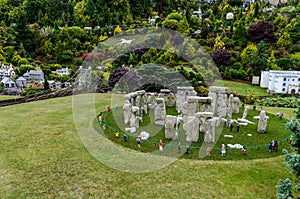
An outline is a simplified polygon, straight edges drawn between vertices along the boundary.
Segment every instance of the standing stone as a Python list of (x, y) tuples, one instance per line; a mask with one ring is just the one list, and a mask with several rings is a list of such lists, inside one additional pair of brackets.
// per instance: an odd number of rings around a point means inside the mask
[(214, 118), (209, 119), (206, 121), (208, 126), (207, 131), (205, 133), (204, 138), (204, 142), (209, 143), (215, 143), (215, 129), (217, 122), (219, 119), (218, 117), (214, 117)]
[(228, 99), (227, 113), (226, 124), (227, 128), (229, 128), (231, 124), (233, 109), (233, 105), (234, 107), (233, 102), (233, 95), (231, 94)]
[(263, 110), (260, 112), (258, 126), (258, 130), (256, 130), (260, 133), (264, 133), (266, 132), (267, 124), (268, 116), (266, 116), (266, 112)]
[(129, 101), (130, 100), (124, 100), (123, 110), (124, 112), (124, 123), (127, 124), (129, 123), (131, 114), (131, 105)]
[(200, 132), (206, 133), (204, 132), (208, 131), (209, 126), (207, 120), (212, 118), (213, 117), (213, 113), (211, 112), (197, 112), (196, 115), (200, 120)]
[(165, 138), (169, 139), (174, 140), (178, 139), (178, 118), (175, 116), (168, 115), (166, 116), (165, 127)]
[(227, 94), (229, 90), (227, 87), (222, 87), (210, 86), (208, 96), (212, 98), (212, 111), (216, 117), (217, 116), (226, 117), (227, 109)]
[(131, 108), (130, 124), (130, 127), (139, 128), (139, 119), (140, 119), (138, 114), (139, 112), (139, 108), (137, 106), (134, 106), (132, 107)]
[(176, 102), (176, 109), (178, 113), (182, 113), (183, 105), (186, 100), (187, 96), (196, 96), (197, 93), (196, 92), (193, 87), (177, 87)]
[(251, 107), (247, 106), (246, 107), (243, 114), (242, 119), (246, 119), (247, 116), (250, 108)]
[(173, 107), (175, 102), (174, 101), (174, 97), (175, 97), (173, 93), (170, 92), (167, 97), (168, 97), (168, 107)]
[(188, 117), (191, 116), (195, 116), (196, 110), (196, 104), (192, 101), (188, 100), (190, 101), (185, 101), (182, 108), (183, 122), (183, 129), (186, 133), (187, 131), (186, 129)]
[(148, 108), (154, 109), (156, 104), (156, 101), (154, 93), (150, 93), (149, 100), (149, 105), (150, 107)]
[(186, 126), (186, 141), (191, 142), (197, 142), (199, 138), (199, 127), (200, 121), (198, 117), (192, 116), (188, 116)]
[(165, 104), (164, 102), (164, 98), (157, 98), (156, 101), (156, 106), (154, 111), (155, 119), (155, 124), (159, 125), (163, 125), (165, 124), (166, 110)]
[(239, 113), (240, 99), (238, 97), (234, 97), (233, 100), (233, 105), (232, 109), (233, 113)]

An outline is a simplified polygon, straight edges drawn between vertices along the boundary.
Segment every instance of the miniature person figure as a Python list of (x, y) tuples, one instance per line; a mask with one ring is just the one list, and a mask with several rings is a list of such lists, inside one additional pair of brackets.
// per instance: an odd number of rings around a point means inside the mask
[(239, 132), (240, 126), (239, 122), (237, 125), (237, 132)]
[(162, 140), (160, 140), (159, 145), (159, 150), (162, 151), (163, 151), (163, 144)]
[(283, 116), (282, 115), (284, 114), (280, 114), (279, 116), (280, 122), (283, 118)]
[(115, 105), (115, 110), (118, 110), (119, 106), (118, 108), (118, 104)]
[(242, 105), (242, 108), (244, 108), (244, 102)]
[(115, 132), (115, 134), (114, 134), (116, 138), (119, 138), (119, 132)]
[(125, 132), (123, 136), (123, 141), (126, 142), (127, 142), (127, 136)]
[(253, 105), (253, 109), (255, 112), (256, 109), (256, 105)]
[(189, 146), (186, 146), (185, 149), (185, 153), (188, 154), (189, 154)]
[(100, 112), (99, 117), (98, 121), (99, 119), (99, 125), (102, 126), (103, 124), (103, 116), (102, 112)]
[(211, 157), (209, 156), (211, 156), (210, 151), (211, 153), (211, 148), (212, 147), (208, 146), (206, 152), (207, 152), (207, 156)]
[(139, 135), (136, 140), (137, 142), (138, 147), (140, 150), (141, 144), (141, 139)]
[(290, 136), (289, 141), (288, 143), (291, 144), (293, 140), (292, 136), (291, 138)]
[(225, 156), (226, 152), (225, 144), (222, 144), (221, 152), (222, 156)]
[(293, 116), (291, 120), (292, 124), (296, 123), (295, 122), (295, 118)]
[(272, 151), (273, 145), (272, 147), (272, 143), (271, 141), (268, 148), (270, 150), (268, 150), (270, 154)]
[(106, 111), (109, 112), (111, 111), (109, 110), (111, 110), (109, 106), (106, 106)]
[(178, 152), (180, 155), (181, 151), (181, 145), (179, 141), (178, 143)]
[(246, 147), (244, 145), (242, 151), (244, 156), (245, 154), (246, 156)]
[(274, 149), (275, 154), (278, 150), (278, 144), (276, 140), (274, 142), (274, 148), (273, 146)]

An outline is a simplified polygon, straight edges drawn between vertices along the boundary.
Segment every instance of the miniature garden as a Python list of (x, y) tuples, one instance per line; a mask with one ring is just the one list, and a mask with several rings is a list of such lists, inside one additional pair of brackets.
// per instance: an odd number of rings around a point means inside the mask
[[(125, 102), (124, 106), (109, 107), (106, 111), (103, 110), (102, 115), (95, 124), (100, 134), (104, 130), (105, 135), (115, 143), (125, 147), (145, 153), (158, 152), (160, 139), (163, 144), (163, 150), (160, 155), (166, 155), (177, 156), (181, 158), (194, 159), (200, 159), (219, 160), (228, 160), (251, 159), (267, 158), (282, 155), (282, 149), (287, 148), (290, 142), (290, 134), (285, 125), (288, 120), (284, 118), (281, 114), (275, 115), (267, 113), (267, 120), (266, 129), (262, 132), (258, 132), (259, 121), (259, 117), (262, 111), (264, 112), (263, 107), (250, 106), (237, 102), (238, 110), (233, 113), (231, 118), (232, 124), (228, 126), (226, 120), (223, 120), (219, 126), (215, 125), (215, 143), (210, 141), (206, 142), (205, 133), (198, 131), (198, 139), (191, 141), (188, 137), (183, 129), (185, 124), (182, 120), (177, 127), (177, 137), (167, 136), (166, 128), (168, 124), (160, 125), (155, 119), (157, 105), (152, 105), (155, 100), (163, 99), (166, 97), (159, 94), (157, 98), (152, 94), (148, 94), (148, 99), (144, 107), (148, 107), (147, 112), (144, 112), (138, 128), (134, 129), (131, 128), (132, 124), (125, 124), (125, 114), (127, 94), (125, 97)], [(178, 114), (177, 107), (175, 100), (169, 107), (169, 97), (167, 97), (165, 108), (165, 112), (166, 123), (168, 123), (167, 118), (178, 118), (182, 117), (182, 113)], [(276, 139), (278, 144), (278, 150), (271, 147), (273, 151), (269, 151), (269, 144)], [(226, 147), (226, 156), (221, 156), (221, 147), (223, 143)], [(211, 156), (206, 156), (207, 146), (211, 146)], [(196, 106), (201, 109), (205, 103), (196, 102)], [(118, 104), (122, 105), (122, 99), (119, 95), (118, 100)], [(245, 114), (246, 111), (248, 113), (244, 121), (240, 122)], [(141, 137), (141, 143), (139, 149), (137, 141)], [(242, 146), (247, 151), (244, 155)], [(194, 128), (193, 122), (188, 124)], [(205, 124), (200, 122), (200, 128)], [(226, 95), (226, 103), (229, 99)], [(196, 98), (189, 95), (189, 98)], [(225, 118), (228, 118), (228, 111)], [(142, 136), (147, 136), (144, 140)], [(168, 89), (162, 89), (163, 92)], [(228, 109), (228, 103), (225, 109)], [(180, 96), (176, 95), (177, 99)], [(188, 147), (188, 154), (186, 150)], [(235, 100), (239, 99), (235, 97)], [(247, 124), (244, 122), (250, 122)], [(146, 132), (146, 135), (142, 134)]]

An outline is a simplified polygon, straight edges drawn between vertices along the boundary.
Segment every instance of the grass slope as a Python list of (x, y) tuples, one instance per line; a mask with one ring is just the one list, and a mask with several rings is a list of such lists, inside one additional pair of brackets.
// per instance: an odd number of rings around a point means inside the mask
[(21, 96), (7, 95), (0, 95), (0, 102), (2, 100), (15, 99), (20, 97)]
[[(0, 121), (0, 198), (269, 198), (276, 198), (276, 190), (275, 186), (278, 180), (290, 177), (283, 163), (283, 156), (274, 158), (248, 161), (243, 160), (237, 161), (198, 161), (181, 159), (169, 166), (157, 171), (141, 174), (125, 173), (110, 168), (100, 162), (91, 155), (84, 146), (78, 136), (74, 123), (72, 112), (72, 97), (65, 97), (0, 108), (2, 114)], [(96, 110), (104, 110), (106, 105), (110, 103), (110, 99), (107, 94), (103, 95), (99, 94), (97, 98)]]
[[(253, 92), (253, 96), (269, 96), (269, 94), (265, 91), (267, 90), (255, 85), (251, 85), (246, 83), (230, 81), (226, 80), (222, 80), (221, 82), (223, 83), (224, 87), (228, 87), (234, 93), (238, 95), (242, 95), (246, 96), (249, 95), (249, 90), (251, 89)], [(217, 84), (220, 84), (220, 81), (216, 81)]]

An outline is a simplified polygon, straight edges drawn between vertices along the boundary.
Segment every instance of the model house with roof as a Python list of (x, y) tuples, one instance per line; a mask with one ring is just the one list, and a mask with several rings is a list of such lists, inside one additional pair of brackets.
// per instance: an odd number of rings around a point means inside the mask
[(16, 80), (16, 84), (18, 88), (26, 88), (27, 86), (27, 80), (23, 77), (22, 76), (20, 77)]
[(61, 89), (62, 87), (62, 83), (58, 81), (57, 82), (53, 80), (50, 80), (48, 81), (50, 89), (53, 90)]
[(30, 70), (30, 71), (23, 74), (23, 76), (27, 81), (31, 81), (44, 82), (44, 74), (42, 70)]
[(0, 72), (0, 79), (4, 79), (2, 78), (7, 77), (12, 78), (16, 76), (16, 74), (14, 70), (12, 65), (7, 66), (9, 65), (0, 64), (1, 65)]
[(4, 77), (1, 81), (1, 84), (3, 84), (4, 88), (15, 88), (16, 87), (16, 83), (8, 77)]
[(272, 70), (268, 71), (263, 71), (261, 72), (261, 76), (260, 87), (265, 88), (267, 89), (269, 93), (274, 94), (272, 93), (292, 94), (300, 94), (300, 71), (281, 71)]
[(56, 72), (59, 76), (65, 75), (69, 75), (70, 74), (69, 71), (68, 67), (66, 68), (57, 69)]

